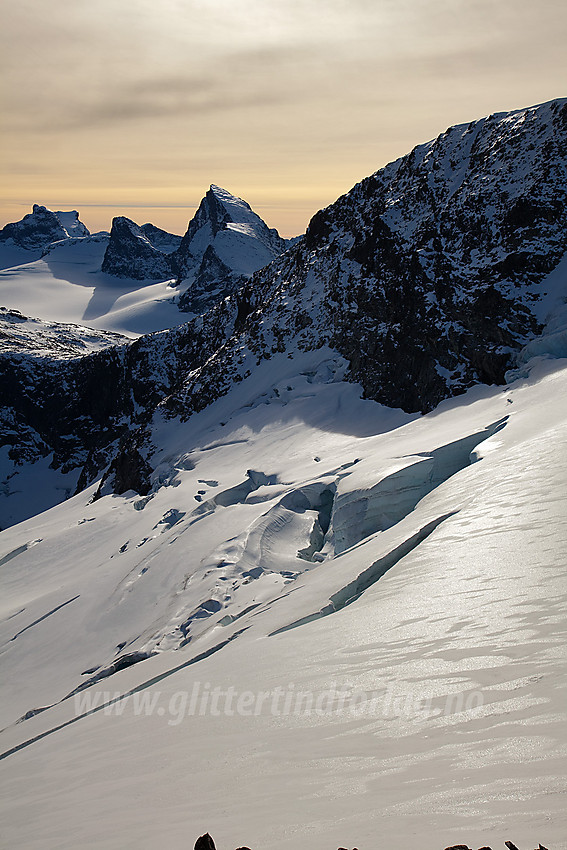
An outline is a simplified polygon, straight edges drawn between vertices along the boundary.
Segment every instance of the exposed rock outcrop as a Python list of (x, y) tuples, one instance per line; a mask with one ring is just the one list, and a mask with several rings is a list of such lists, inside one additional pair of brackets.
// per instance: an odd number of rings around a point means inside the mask
[(115, 277), (139, 280), (166, 280), (173, 276), (172, 267), (168, 256), (154, 246), (144, 231), (132, 221), (125, 217), (114, 217), (110, 235), (110, 240), (105, 253), (102, 265), (102, 271)]
[(164, 230), (150, 223), (141, 225), (141, 229), (154, 247), (165, 254), (169, 254), (178, 249), (182, 241), (182, 237)]
[(62, 212), (54, 212), (40, 205), (34, 203), (32, 213), (25, 215), (20, 221), (8, 224), (0, 230), (0, 242), (9, 243), (29, 251), (42, 251), (52, 242), (62, 240), (72, 236), (89, 236), (89, 231), (79, 219), (78, 211)]

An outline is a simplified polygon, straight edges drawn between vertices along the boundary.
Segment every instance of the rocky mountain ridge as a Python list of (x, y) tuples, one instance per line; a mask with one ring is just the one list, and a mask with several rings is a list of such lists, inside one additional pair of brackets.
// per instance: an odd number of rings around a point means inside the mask
[[(77, 488), (95, 480), (110, 463), (101, 492), (149, 491), (152, 486), (152, 418), (157, 411), (160, 420), (187, 419), (242, 381), (253, 380), (257, 365), (275, 356), (328, 347), (349, 363), (344, 379), (360, 383), (366, 397), (411, 412), (431, 410), (444, 398), (459, 394), (476, 383), (502, 383), (518, 352), (542, 331), (550, 303), (542, 284), (567, 251), (567, 100), (563, 99), (453, 128), (372, 175), (313, 217), (305, 236), (270, 263), (246, 278), (263, 244), (264, 258), (283, 246), (277, 234), (258, 225), (248, 205), (212, 186), (176, 251), (169, 255), (180, 276), (191, 276), (200, 305), (213, 304), (186, 325), (70, 360), (4, 352), (3, 388), (10, 403), (4, 420), (13, 464), (53, 451), (53, 467), (77, 470)], [(146, 252), (149, 264), (166, 256), (152, 245), (145, 230), (121, 221), (125, 240)], [(252, 238), (256, 254), (244, 259)]]
[(77, 211), (60, 211), (54, 212), (39, 204), (34, 204), (32, 212), (26, 215), (19, 221), (7, 224), (0, 231), (0, 243), (7, 243), (29, 251), (41, 251), (47, 248), (50, 243), (73, 237), (85, 237), (91, 234), (85, 225), (81, 222)]
[(144, 230), (126, 217), (120, 216), (113, 219), (109, 242), (104, 256), (101, 270), (105, 273), (113, 276), (141, 280), (163, 280), (172, 276), (172, 268), (168, 256), (153, 245), (150, 239)]
[(268, 264), (285, 250), (287, 244), (274, 229), (270, 229), (246, 202), (215, 185), (211, 185), (191, 221), (184, 236), (177, 237), (149, 224), (140, 227), (125, 217), (113, 218), (110, 240), (103, 262), (102, 271), (115, 277), (142, 280), (162, 280), (173, 277), (182, 286), (178, 301), (180, 309), (185, 312), (201, 314), (242, 285), (254, 272)]
[(312, 219), (304, 239), (265, 270), (258, 272), (239, 294), (247, 312), (244, 340), (231, 340), (177, 400), (179, 413), (200, 406), (200, 384), (224, 392), (232, 377), (245, 375), (243, 349), (259, 360), (295, 346), (304, 350), (327, 343), (350, 361), (347, 378), (362, 383), (366, 397), (409, 411), (429, 411), (445, 397), (463, 392), (475, 383), (502, 383), (517, 351), (541, 331), (546, 309), (546, 294), (540, 286), (567, 250), (567, 100), (558, 101), (456, 127), (371, 176)]

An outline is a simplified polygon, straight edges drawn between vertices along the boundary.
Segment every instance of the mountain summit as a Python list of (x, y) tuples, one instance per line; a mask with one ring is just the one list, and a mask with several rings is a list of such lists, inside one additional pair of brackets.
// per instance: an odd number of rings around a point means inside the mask
[(213, 184), (203, 199), (184, 236), (180, 246), (173, 256), (180, 278), (185, 279), (193, 275), (198, 279), (203, 270), (203, 262), (208, 263), (214, 257), (235, 275), (250, 275), (269, 263), (285, 249), (285, 243), (275, 229), (268, 228), (264, 221), (253, 211), (247, 202), (232, 195), (227, 191)]
[(190, 312), (202, 312), (220, 298), (230, 293), (249, 276), (268, 264), (285, 250), (286, 244), (275, 229), (268, 228), (264, 221), (252, 210), (248, 203), (213, 184), (203, 199), (185, 234), (179, 247), (172, 255), (173, 266), (180, 280), (186, 282), (187, 288), (179, 303), (181, 308)]
[(162, 280), (175, 277), (181, 286), (178, 299), (179, 308), (184, 312), (201, 314), (242, 285), (253, 273), (269, 263), (286, 249), (286, 242), (253, 211), (247, 202), (230, 194), (225, 189), (212, 185), (201, 202), (183, 237), (176, 237), (148, 223), (140, 227), (127, 218), (119, 217), (114, 219), (109, 243), (101, 271), (120, 278)]
[(30, 251), (45, 250), (50, 243), (72, 237), (83, 237), (89, 235), (89, 231), (79, 218), (79, 213), (75, 211), (61, 211), (53, 212), (46, 207), (38, 204), (33, 204), (32, 213), (27, 214), (19, 221), (7, 224), (0, 231), (0, 243), (6, 243)]
[(163, 280), (172, 276), (171, 264), (168, 257), (153, 245), (145, 231), (134, 222), (126, 217), (114, 217), (110, 235), (110, 240), (105, 253), (102, 265), (102, 271), (113, 276), (138, 280)]

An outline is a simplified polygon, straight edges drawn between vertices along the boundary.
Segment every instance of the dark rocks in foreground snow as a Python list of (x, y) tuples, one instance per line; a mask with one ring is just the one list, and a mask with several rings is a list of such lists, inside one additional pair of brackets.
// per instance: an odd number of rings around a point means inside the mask
[[(199, 837), (195, 843), (194, 850), (216, 850), (214, 842), (211, 836), (207, 833), (204, 835)], [(445, 848), (445, 850), (473, 850), (468, 845), (462, 844), (458, 844)], [(519, 850), (511, 841), (506, 841), (505, 844), (508, 850)], [(540, 843), (538, 848), (535, 850), (548, 850)], [(250, 850), (250, 848), (245, 847), (241, 847), (236, 850)], [(491, 850), (491, 847), (483, 847), (478, 850)], [(340, 847), (338, 850), (347, 850), (347, 848)], [(353, 850), (357, 850), (357, 848), (353, 848)]]

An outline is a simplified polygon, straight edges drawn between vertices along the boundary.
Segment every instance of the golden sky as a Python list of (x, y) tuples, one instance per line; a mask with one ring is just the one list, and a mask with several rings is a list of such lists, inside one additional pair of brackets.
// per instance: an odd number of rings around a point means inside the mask
[(23, 216), (35, 201), (54, 209), (76, 208), (90, 229), (108, 229), (113, 215), (123, 215), (181, 233), (210, 183), (217, 183), (245, 200), (286, 237), (303, 231), (312, 215), (373, 171), (454, 124), (567, 95), (567, 2), (559, 0), (0, 0), (1, 132), (0, 226)]

